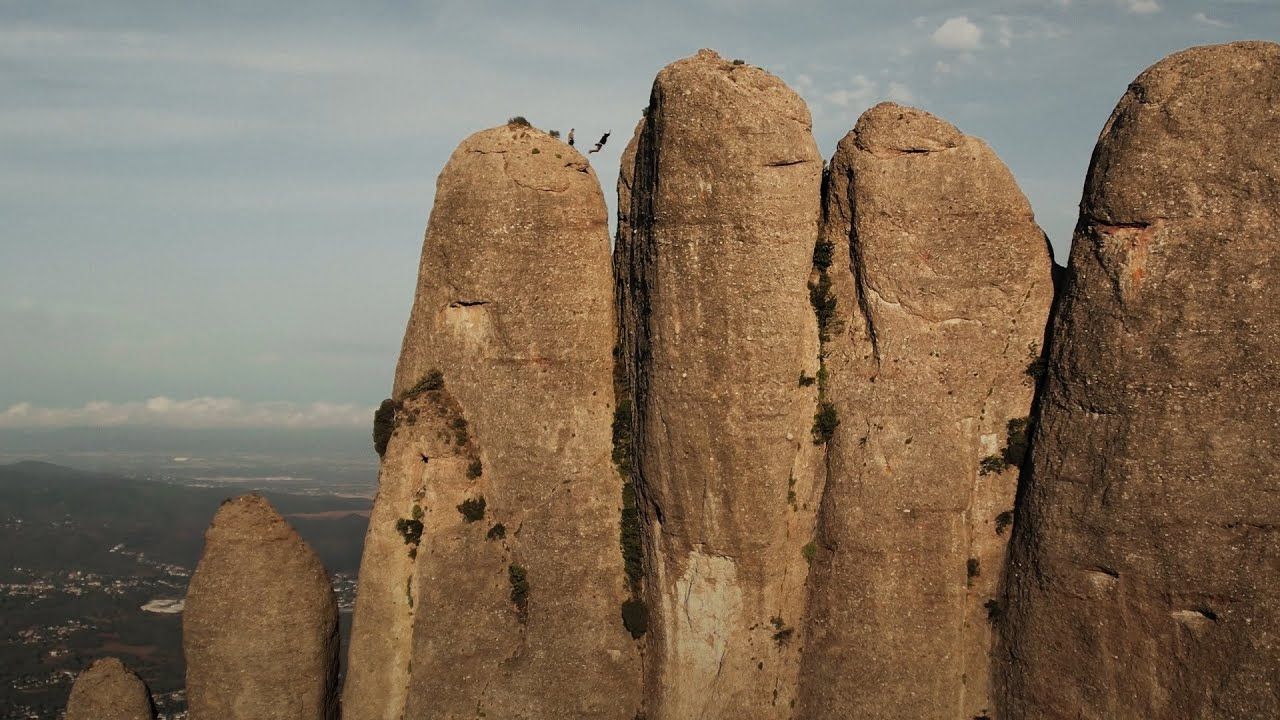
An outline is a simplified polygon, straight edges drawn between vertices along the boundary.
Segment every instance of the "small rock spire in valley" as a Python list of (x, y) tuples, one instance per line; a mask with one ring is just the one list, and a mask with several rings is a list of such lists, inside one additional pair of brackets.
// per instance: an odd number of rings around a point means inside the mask
[(66, 720), (152, 720), (155, 716), (151, 695), (145, 683), (117, 658), (104, 658), (94, 662), (76, 678), (69, 697), (66, 709)]
[(247, 495), (224, 502), (206, 532), (204, 552), (190, 582), (183, 615), (183, 643), (187, 666), (187, 696), (191, 720), (337, 720), (338, 618), (335, 598), (326, 570), (308, 545), (262, 496)]

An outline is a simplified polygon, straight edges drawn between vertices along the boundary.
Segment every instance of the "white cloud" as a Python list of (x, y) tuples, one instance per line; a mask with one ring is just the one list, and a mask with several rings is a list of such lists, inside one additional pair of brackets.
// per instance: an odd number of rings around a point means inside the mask
[(1218, 19), (1212, 18), (1202, 12), (1198, 12), (1193, 15), (1193, 20), (1208, 25), (1221, 28), (1231, 27), (1230, 23)]
[(946, 49), (957, 50), (974, 50), (981, 47), (982, 29), (963, 15), (947, 19), (933, 33), (931, 37), (935, 44)]
[(1012, 26), (1010, 17), (1002, 15), (993, 16), (997, 24), (997, 41), (1000, 46), (1006, 48), (1010, 47), (1013, 39), (1015, 35)]
[(1149, 14), (1157, 12), (1162, 9), (1157, 0), (1120, 0), (1123, 7), (1131, 13), (1140, 14)]
[(908, 86), (901, 82), (893, 81), (888, 84), (887, 93), (889, 99), (895, 102), (906, 104), (914, 103), (917, 100), (915, 95)]
[(848, 107), (852, 104), (866, 103), (874, 97), (877, 87), (876, 82), (868, 79), (865, 75), (859, 74), (853, 77), (851, 87), (838, 89), (824, 94), (823, 99), (831, 104), (841, 107)]
[(0, 429), (133, 426), (196, 429), (231, 428), (283, 428), (306, 429), (329, 427), (359, 427), (369, 422), (375, 408), (355, 405), (318, 402), (307, 404), (284, 402), (246, 402), (236, 398), (216, 397), (200, 397), (179, 401), (161, 395), (145, 400), (119, 403), (103, 402), (90, 402), (79, 408), (47, 408), (19, 402), (0, 413)]

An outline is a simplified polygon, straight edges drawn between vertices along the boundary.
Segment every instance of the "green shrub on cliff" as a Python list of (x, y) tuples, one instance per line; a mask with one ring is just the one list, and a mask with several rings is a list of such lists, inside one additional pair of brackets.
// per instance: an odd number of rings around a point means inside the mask
[(829, 442), (840, 422), (836, 408), (832, 403), (824, 401), (819, 404), (817, 412), (815, 413), (812, 431), (814, 444), (819, 445)]
[(522, 566), (513, 563), (508, 569), (508, 576), (510, 587), (510, 598), (517, 610), (518, 616), (521, 622), (525, 622), (527, 619), (530, 588), (526, 569)]
[(465, 522), (470, 523), (476, 522), (483, 519), (485, 514), (486, 504), (485, 497), (482, 495), (475, 498), (468, 498), (455, 507), (462, 515)]
[(432, 369), (417, 383), (406, 393), (406, 396), (413, 396), (425, 392), (436, 391), (442, 389), (444, 385), (443, 373), (438, 369)]
[(1006, 444), (1001, 458), (1010, 466), (1021, 467), (1025, 460), (1029, 445), (1028, 429), (1029, 425), (1029, 418), (1024, 417), (1008, 420)]
[(622, 603), (621, 613), (624, 626), (635, 640), (644, 635), (647, 630), (647, 605), (641, 600), (633, 598)]
[(375, 413), (373, 428), (373, 438), (375, 450), (380, 457), (384, 456), (395, 427), (395, 418), (399, 405), (393, 399), (384, 399)]

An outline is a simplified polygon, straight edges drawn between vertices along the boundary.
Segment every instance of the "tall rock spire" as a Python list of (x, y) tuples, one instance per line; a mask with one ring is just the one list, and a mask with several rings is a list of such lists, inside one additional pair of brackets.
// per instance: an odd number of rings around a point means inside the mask
[(1140, 75), (1121, 99), (1099, 138), (1088, 177), (1070, 260), (1070, 278), (1052, 327), (1047, 381), (1032, 443), (1031, 475), (1017, 521), (1004, 638), (1005, 718), (1255, 718), (1280, 716), (1280, 595), (1280, 547), (1275, 530), (1280, 526), (1280, 303), (1275, 295), (1280, 259), (1280, 45), (1248, 42), (1196, 48), (1169, 56)]
[(206, 533), (204, 552), (190, 582), (183, 617), (183, 645), (187, 668), (187, 696), (192, 720), (335, 720), (338, 716), (337, 692), (338, 649), (337, 606), (327, 573), (313, 551), (263, 497), (248, 494), (222, 504)]
[(988, 683), (992, 634), (987, 607), (997, 598), (1035, 380), (1027, 372), (1037, 358), (1053, 293), (1048, 243), (1010, 173), (985, 143), (922, 111), (885, 102), (867, 111), (839, 145), (829, 171), (816, 292), (824, 308), (825, 366), (821, 384), (830, 433), (827, 477), (815, 550), (798, 716), (813, 719), (862, 717), (948, 720), (993, 716)]
[(632, 167), (622, 169), (631, 195), (625, 226), (620, 222), (620, 249), (627, 253), (623, 335), (634, 405), (633, 471), (645, 537), (644, 588), (650, 619), (646, 645), (646, 718), (789, 718), (794, 694), (806, 564), (802, 551), (812, 532), (820, 450), (810, 438), (817, 389), (801, 381), (818, 371), (818, 333), (806, 286), (819, 225), (821, 162), (811, 132), (809, 112), (801, 99), (777, 78), (757, 68), (704, 51), (666, 67), (657, 76)]
[(105, 658), (96, 661), (76, 678), (69, 697), (66, 712), (66, 720), (151, 720), (155, 715), (153, 703), (148, 689), (141, 679), (116, 658)]
[(423, 249), (418, 288), (396, 375), (389, 434), (362, 565), (344, 706), (345, 718), (552, 717), (632, 719), (640, 706), (640, 652), (621, 619), (628, 592), (619, 537), (622, 483), (611, 463), (614, 319), (606, 211), (598, 179), (579, 152), (518, 119), (474, 135), (459, 145), (441, 175)]

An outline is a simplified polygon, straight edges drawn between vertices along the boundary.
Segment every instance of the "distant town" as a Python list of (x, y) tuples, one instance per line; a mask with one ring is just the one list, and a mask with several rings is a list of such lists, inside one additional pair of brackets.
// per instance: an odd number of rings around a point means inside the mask
[[(0, 466), (0, 546), (7, 561), (0, 571), (0, 663), (7, 669), (0, 690), (0, 717), (41, 720), (60, 717), (75, 676), (98, 657), (120, 656), (148, 680), (160, 718), (187, 718), (181, 643), (182, 609), (187, 586), (201, 547), (204, 528), (223, 497), (245, 491), (240, 487), (199, 487), (200, 482), (162, 481), (82, 473), (42, 462)], [(296, 514), (299, 528), (327, 559), (345, 633), (354, 604), (358, 557), (367, 517), (367, 500), (327, 496), (322, 487), (297, 484), (276, 503)]]

